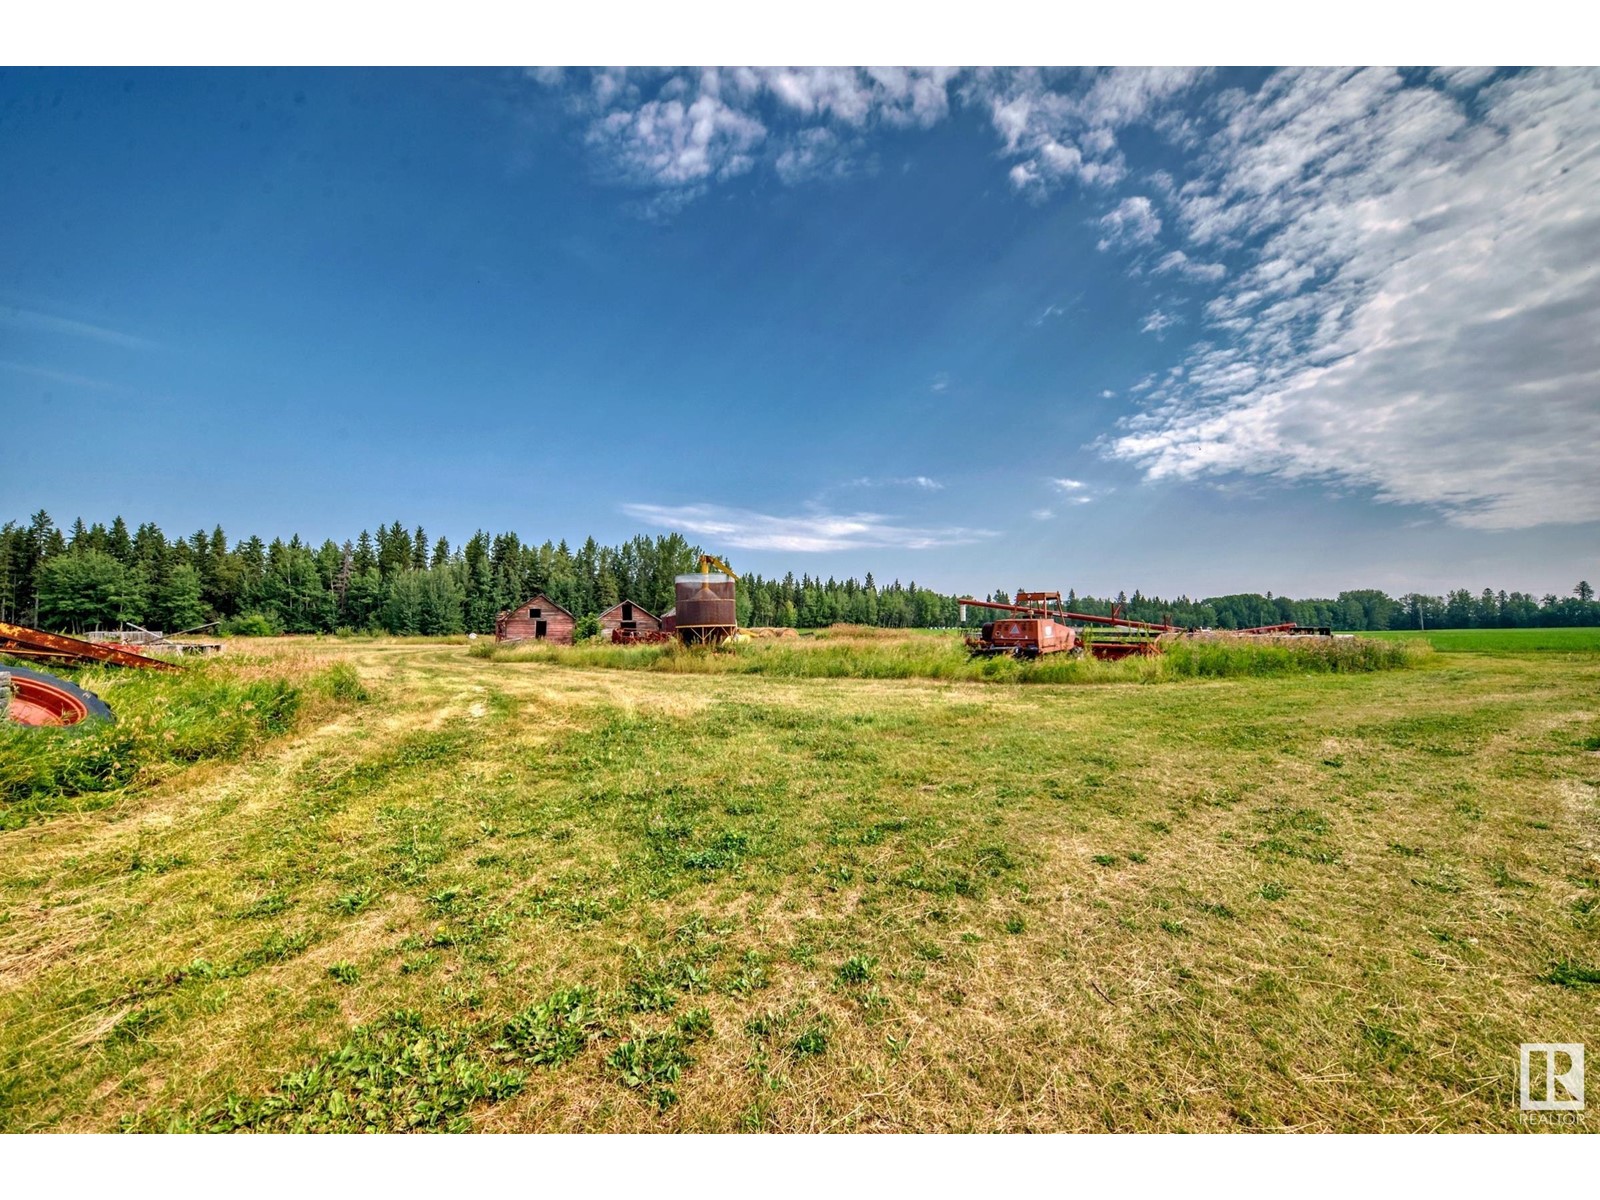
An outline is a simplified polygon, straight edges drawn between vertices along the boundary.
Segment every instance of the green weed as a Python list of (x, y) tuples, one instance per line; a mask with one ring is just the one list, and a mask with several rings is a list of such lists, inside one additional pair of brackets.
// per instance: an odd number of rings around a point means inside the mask
[(456, 1132), (468, 1128), (468, 1111), (475, 1103), (500, 1101), (520, 1091), (524, 1078), (515, 1071), (495, 1071), (477, 1055), (466, 1032), (429, 1025), (415, 1012), (397, 1011), (378, 1021), (356, 1027), (345, 1041), (312, 1065), (283, 1077), (270, 1093), (256, 1098), (233, 1096), (200, 1117), (197, 1127), (218, 1132), (245, 1130), (272, 1132), (401, 1132), (432, 1129)]
[(546, 1065), (558, 1065), (576, 1057), (602, 1027), (604, 1014), (596, 993), (590, 988), (576, 987), (557, 990), (544, 1000), (524, 1010), (504, 1025), (499, 1039), (492, 1047), (508, 1061), (517, 1060)]
[(1551, 964), (1550, 970), (1539, 977), (1540, 981), (1568, 988), (1585, 988), (1600, 985), (1600, 967), (1595, 966), (1568, 958)]

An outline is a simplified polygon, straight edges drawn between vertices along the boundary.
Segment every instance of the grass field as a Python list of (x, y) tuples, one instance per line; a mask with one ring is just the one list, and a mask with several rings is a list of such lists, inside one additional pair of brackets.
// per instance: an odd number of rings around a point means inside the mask
[[(133, 757), (74, 776), (74, 756), (1, 741), (0, 1130), (432, 1129), (611, 1131), (1464, 1130), (1516, 1129), (1517, 1044), (1600, 1039), (1600, 655), (1509, 648), (1408, 658), (1409, 669), (1096, 679), (1018, 687), (1009, 681), (620, 670), (566, 661), (490, 661), (454, 644), (288, 640), (242, 647), (188, 679), (96, 675)], [(261, 721), (245, 689), (295, 697)]]
[(1109, 661), (1058, 653), (1027, 662), (1005, 657), (973, 658), (960, 634), (839, 626), (790, 638), (730, 643), (715, 651), (705, 647), (687, 648), (675, 642), (627, 647), (594, 641), (574, 646), (534, 643), (497, 644), (485, 641), (472, 646), (471, 655), (495, 662), (688, 674), (743, 674), (782, 678), (920, 679), (1037, 684), (1153, 683), (1188, 677), (1226, 677), (1391, 670), (1410, 666), (1429, 650), (1416, 641), (1363, 638), (1242, 639), (1238, 638), (1169, 639), (1164, 654)]
[(1362, 636), (1401, 641), (1424, 641), (1437, 651), (1449, 652), (1498, 653), (1520, 654), (1534, 652), (1600, 653), (1600, 627), (1462, 630), (1389, 631)]

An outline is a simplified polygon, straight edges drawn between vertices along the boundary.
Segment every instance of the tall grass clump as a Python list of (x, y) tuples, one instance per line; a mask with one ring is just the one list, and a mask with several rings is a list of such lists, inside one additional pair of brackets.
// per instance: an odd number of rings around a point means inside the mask
[(1409, 643), (1346, 638), (1267, 639), (1231, 637), (1168, 639), (1164, 655), (1109, 661), (1058, 654), (1036, 660), (970, 657), (961, 639), (953, 636), (913, 636), (895, 631), (874, 631), (874, 636), (852, 636), (853, 631), (825, 637), (734, 642), (717, 649), (678, 645), (617, 646), (594, 642), (572, 646), (543, 643), (506, 646), (487, 643), (472, 646), (470, 655), (496, 662), (530, 662), (569, 667), (635, 670), (683, 674), (744, 674), (783, 678), (927, 679), (1052, 684), (1156, 682), (1166, 679), (1231, 677), (1386, 670), (1409, 666), (1428, 651)]
[(1398, 669), (1413, 665), (1428, 654), (1427, 648), (1410, 643), (1362, 638), (1195, 637), (1173, 640), (1162, 657), (1164, 673), (1173, 678), (1262, 676), (1313, 673), (1359, 673)]
[(15, 828), (51, 811), (101, 807), (119, 790), (152, 782), (197, 761), (234, 759), (294, 728), (310, 709), (338, 708), (364, 701), (368, 694), (351, 665), (341, 662), (304, 675), (289, 661), (218, 660), (189, 664), (178, 674), (129, 670), (56, 668), (57, 672), (101, 696), (113, 710), (115, 720), (64, 728), (27, 728), (0, 721), (0, 828)]

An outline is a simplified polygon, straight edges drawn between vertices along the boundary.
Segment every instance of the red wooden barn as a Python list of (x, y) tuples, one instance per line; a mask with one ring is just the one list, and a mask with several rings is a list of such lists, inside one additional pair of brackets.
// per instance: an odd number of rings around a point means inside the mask
[(541, 593), (509, 610), (500, 612), (496, 619), (496, 642), (511, 642), (527, 640), (541, 640), (561, 644), (572, 644), (574, 640), (575, 617), (571, 613)]
[(599, 619), (603, 640), (611, 641), (614, 632), (620, 630), (626, 634), (639, 633), (653, 633), (661, 630), (661, 620), (630, 600), (625, 599), (600, 614)]

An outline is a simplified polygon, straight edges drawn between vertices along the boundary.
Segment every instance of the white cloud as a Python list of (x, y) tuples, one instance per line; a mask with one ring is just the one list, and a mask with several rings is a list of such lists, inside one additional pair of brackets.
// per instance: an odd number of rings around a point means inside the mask
[(1055, 515), (1054, 510), (1047, 508), (1040, 508), (1032, 511), (1031, 516), (1037, 520), (1052, 520)]
[(1007, 156), (1020, 158), (1008, 171), (1012, 186), (1039, 196), (1071, 179), (1092, 186), (1113, 186), (1127, 173), (1117, 141), (1117, 130), (1147, 120), (1162, 104), (1185, 92), (1206, 75), (1201, 69), (1165, 68), (1114, 68), (1102, 71), (978, 70), (956, 89), (965, 102), (985, 110)]
[(1447, 86), (1456, 89), (1470, 89), (1475, 88), (1488, 81), (1496, 72), (1497, 68), (1491, 67), (1467, 67), (1443, 67), (1435, 69), (1434, 76)]
[(1255, 95), (1224, 95), (1197, 156), (1198, 175), (1180, 188), (1178, 226), (1190, 247), (1231, 246), (1248, 266), (1223, 286), (1205, 310), (1215, 336), (1148, 392), (1149, 407), (1104, 446), (1109, 456), (1136, 464), (1152, 479), (1238, 474), (1361, 485), (1382, 501), (1433, 506), (1459, 525), (1499, 529), (1600, 519), (1600, 208), (1600, 110), (1596, 71), (1542, 70), (1497, 79), (1468, 99), (1458, 90), (1483, 77), (1449, 76), (1446, 87), (1410, 86), (1398, 71), (1310, 71), (1276, 74)]
[(841, 486), (870, 488), (883, 487), (907, 487), (930, 491), (943, 490), (944, 484), (926, 475), (904, 477), (860, 477)]
[(561, 89), (573, 113), (586, 124), (585, 138), (603, 172), (616, 182), (661, 191), (668, 199), (647, 207), (654, 214), (668, 213), (702, 195), (709, 184), (743, 175), (765, 164), (786, 184), (850, 173), (863, 150), (858, 134), (871, 127), (928, 127), (945, 118), (949, 108), (949, 86), (959, 73), (952, 68), (820, 68), (604, 69), (587, 72), (532, 69), (528, 78), (544, 87)]
[[(1109, 190), (1128, 177), (1129, 129), (1143, 126), (1169, 143), (1159, 171), (1140, 171), (1142, 195), (1121, 195), (1100, 222), (1100, 247), (1147, 249), (1143, 270), (1210, 290), (1197, 341), (1176, 368), (1124, 388), (1144, 406), (1102, 448), (1154, 478), (1255, 477), (1361, 485), (1383, 501), (1432, 506), (1457, 524), (1499, 528), (1600, 520), (1600, 481), (1592, 454), (1600, 435), (1600, 104), (1600, 74), (1593, 70), (1300, 70), (1275, 73), (1253, 89), (1227, 88), (1190, 102), (1200, 72), (1169, 70), (1025, 70), (926, 71), (745, 68), (720, 70), (564, 72), (557, 85), (586, 124), (590, 141), (615, 177), (651, 191), (643, 211), (669, 213), (727, 179), (762, 169), (789, 183), (850, 170), (874, 127), (930, 127), (965, 105), (991, 123), (1011, 185), (1037, 203), (1068, 182)], [(1143, 322), (1157, 336), (1175, 319), (1164, 301)]]
[(1197, 261), (1191, 258), (1181, 250), (1174, 250), (1163, 257), (1153, 269), (1156, 274), (1176, 273), (1185, 278), (1210, 283), (1218, 282), (1228, 273), (1222, 264)]
[(589, 127), (588, 141), (606, 152), (616, 170), (625, 178), (644, 180), (668, 188), (680, 188), (744, 173), (754, 165), (753, 153), (767, 136), (762, 122), (731, 107), (714, 94), (699, 94), (687, 103), (678, 98), (650, 100), (635, 109), (610, 112)]
[(0, 306), (0, 324), (19, 329), (83, 338), (129, 349), (148, 349), (155, 345), (149, 340), (114, 329), (16, 306)]
[(1099, 219), (1099, 224), (1105, 235), (1098, 243), (1098, 248), (1103, 251), (1118, 246), (1137, 246), (1152, 243), (1162, 228), (1162, 222), (1155, 213), (1150, 198), (1143, 196), (1129, 196)]
[(1061, 492), (1070, 494), (1085, 489), (1087, 485), (1084, 482), (1068, 478), (1055, 478), (1049, 481), (1055, 489)]
[(1018, 163), (1012, 167), (1008, 173), (1008, 177), (1013, 187), (1019, 191), (1027, 191), (1042, 183), (1042, 177), (1036, 168), (1027, 163)]
[(845, 144), (828, 128), (814, 127), (797, 133), (788, 146), (779, 153), (774, 163), (774, 169), (782, 182), (793, 185), (808, 179), (829, 176), (841, 176), (849, 173), (853, 163)]
[(623, 513), (652, 525), (714, 540), (717, 546), (740, 549), (800, 552), (827, 552), (871, 548), (923, 549), (966, 544), (996, 536), (995, 531), (961, 527), (907, 527), (882, 514), (864, 513), (839, 514), (820, 510), (793, 516), (781, 516), (745, 509), (705, 504), (674, 506), (623, 504)]
[(680, 193), (678, 199), (651, 209), (665, 212), (697, 198), (709, 183), (742, 175), (764, 164), (786, 183), (849, 172), (862, 151), (861, 135), (873, 128), (929, 128), (946, 119), (956, 103), (985, 112), (1002, 146), (1012, 187), (1038, 200), (1069, 180), (1096, 187), (1114, 186), (1126, 172), (1116, 132), (1151, 117), (1162, 104), (1190, 89), (1206, 72), (1180, 68), (1113, 68), (1102, 72), (942, 68), (739, 67), (698, 69), (611, 68), (588, 71), (533, 67), (526, 76), (541, 87), (561, 92), (574, 115), (586, 124), (586, 137), (604, 173), (620, 183)]
[(1182, 318), (1158, 309), (1148, 314), (1144, 319), (1140, 327), (1142, 333), (1155, 333), (1159, 337), (1167, 329), (1182, 322)]

